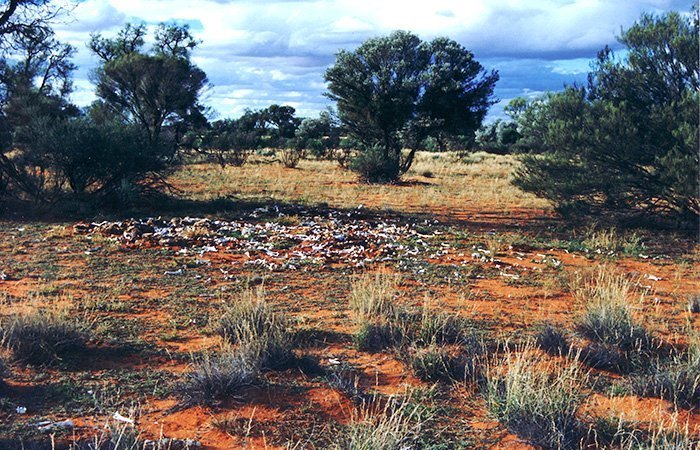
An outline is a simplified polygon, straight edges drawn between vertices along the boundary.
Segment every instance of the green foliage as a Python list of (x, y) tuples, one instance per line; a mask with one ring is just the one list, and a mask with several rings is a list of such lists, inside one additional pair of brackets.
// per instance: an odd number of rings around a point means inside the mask
[(698, 92), (700, 84), (698, 21), (672, 11), (660, 17), (645, 15), (619, 38), (629, 52), (624, 60), (617, 59), (608, 47), (600, 52), (587, 87), (571, 87), (560, 93), (552, 94), (532, 103), (519, 117), (519, 129), (528, 145), (545, 151), (543, 155), (526, 157), (514, 181), (518, 186), (552, 201), (564, 216), (592, 214), (616, 217), (669, 217), (692, 224), (700, 213), (697, 185), (699, 163), (697, 122), (700, 100)]
[(34, 154), (42, 157), (57, 180), (64, 180), (73, 192), (78, 194), (91, 193), (111, 194), (117, 192), (124, 184), (150, 186), (159, 180), (153, 173), (161, 173), (172, 164), (173, 148), (152, 143), (139, 127), (113, 122), (98, 125), (88, 118), (83, 118), (51, 122), (44, 121), (33, 121), (29, 128), (31, 135), (25, 148)]
[(513, 146), (517, 143), (520, 138), (520, 134), (517, 130), (517, 124), (514, 122), (508, 122), (499, 119), (489, 124), (483, 126), (476, 132), (475, 141), (478, 148), (490, 153), (501, 154), (506, 154), (510, 153)]
[[(397, 31), (386, 37), (369, 39), (353, 52), (339, 51), (335, 65), (326, 71), (325, 78), (328, 83), (328, 97), (337, 102), (340, 122), (349, 135), (360, 143), (360, 155), (371, 153), (353, 166), (367, 181), (393, 181), (410, 168), (416, 150), (428, 136), (432, 136), (444, 143), (445, 136), (470, 135), (479, 127), (491, 102), (492, 91), (498, 76), (496, 72), (487, 73), (469, 51), (454, 41), (444, 38), (438, 38), (430, 42), (424, 42), (410, 32)], [(402, 148), (410, 148), (408, 154), (402, 155)]]
[(97, 85), (96, 95), (116, 114), (144, 129), (152, 143), (160, 143), (162, 134), (165, 128), (182, 131), (183, 127), (191, 125), (201, 125), (206, 122), (203, 113), (204, 109), (199, 103), (199, 95), (208, 80), (205, 73), (191, 62), (189, 52), (197, 43), (190, 35), (187, 27), (161, 25), (156, 34), (156, 41), (151, 52), (144, 51), (146, 30), (144, 25), (135, 26), (127, 25), (114, 39), (108, 39), (96, 34), (92, 36), (89, 47), (103, 62), (94, 73)]
[(333, 116), (331, 112), (322, 111), (317, 119), (306, 119), (302, 121), (295, 134), (296, 144), (298, 148), (307, 149), (311, 151), (314, 156), (322, 158), (329, 156), (331, 150), (340, 147), (340, 129), (336, 119)]

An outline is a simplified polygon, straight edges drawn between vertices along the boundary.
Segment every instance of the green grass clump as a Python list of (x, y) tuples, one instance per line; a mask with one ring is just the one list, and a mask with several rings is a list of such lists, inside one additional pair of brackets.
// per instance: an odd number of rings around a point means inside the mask
[(547, 353), (554, 356), (565, 355), (569, 352), (569, 342), (565, 331), (561, 328), (550, 323), (543, 323), (538, 329), (535, 337), (537, 346)]

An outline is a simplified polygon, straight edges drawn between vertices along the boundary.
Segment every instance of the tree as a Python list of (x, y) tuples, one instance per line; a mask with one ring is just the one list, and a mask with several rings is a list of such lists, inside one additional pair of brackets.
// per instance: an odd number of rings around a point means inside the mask
[(14, 37), (14, 63), (4, 59), (0, 60), (0, 102), (2, 109), (0, 116), (0, 129), (4, 130), (0, 151), (0, 174), (6, 189), (11, 187), (35, 199), (43, 199), (51, 196), (60, 190), (61, 180), (50, 173), (52, 168), (49, 156), (33, 146), (34, 133), (31, 125), (38, 121), (61, 121), (79, 114), (78, 109), (69, 102), (68, 96), (72, 89), (72, 72), (76, 68), (70, 60), (74, 52), (73, 48), (58, 42), (50, 28), (40, 27), (33, 30), (26, 30)]
[(526, 137), (540, 141), (545, 155), (527, 157), (514, 182), (524, 189), (552, 200), (564, 215), (593, 214), (609, 217), (656, 219), (670, 217), (693, 224), (700, 213), (700, 202), (698, 198), (698, 124), (700, 96), (699, 38), (698, 13), (696, 8), (692, 18), (673, 12), (658, 16), (645, 15), (631, 28), (623, 32), (619, 40), (627, 49), (626, 58), (618, 59), (608, 47), (600, 52), (586, 87), (571, 87), (558, 94), (551, 94), (530, 106), (521, 117), (526, 119), (523, 131)]
[(340, 130), (339, 125), (331, 111), (322, 111), (317, 119), (312, 118), (304, 119), (301, 123), (295, 134), (296, 143), (297, 147), (310, 150), (318, 157), (326, 157), (330, 150), (340, 147)]
[(193, 123), (205, 124), (204, 108), (199, 102), (199, 96), (207, 81), (205, 73), (191, 62), (190, 51), (197, 43), (189, 33), (187, 26), (161, 25), (156, 35), (156, 41), (150, 53), (144, 51), (145, 25), (128, 25), (112, 40), (94, 34), (89, 44), (90, 49), (102, 59), (102, 65), (95, 71), (96, 93), (106, 106), (122, 116), (127, 121), (141, 126), (147, 133), (152, 144), (161, 141), (163, 128), (169, 128), (178, 135), (183, 133), (186, 126)]
[[(356, 169), (361, 171), (379, 162), (382, 168), (378, 171), (360, 173), (368, 181), (393, 181), (410, 168), (416, 150), (428, 136), (432, 136), (443, 142), (449, 136), (472, 134), (479, 128), (489, 106), (493, 103), (492, 92), (499, 75), (495, 72), (487, 73), (468, 50), (451, 40), (442, 37), (426, 43), (409, 32), (397, 31), (386, 37), (369, 39), (353, 52), (340, 50), (335, 65), (326, 71), (325, 78), (328, 83), (328, 97), (336, 102), (341, 124), (349, 135), (361, 143)], [(401, 154), (404, 147), (410, 149), (407, 155)]]

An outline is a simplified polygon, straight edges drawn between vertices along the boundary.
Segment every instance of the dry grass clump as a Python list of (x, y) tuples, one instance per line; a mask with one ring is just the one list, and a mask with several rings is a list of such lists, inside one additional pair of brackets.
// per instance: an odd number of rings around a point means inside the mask
[(585, 426), (581, 422), (576, 414), (584, 398), (580, 388), (587, 376), (581, 370), (576, 357), (568, 358), (566, 362), (559, 366), (538, 362), (532, 355), (530, 347), (526, 347), (517, 353), (508, 353), (505, 359), (506, 373), (500, 374), (497, 367), (491, 367), (487, 376), (485, 395), (489, 411), (510, 430), (533, 443), (548, 448), (576, 448), (585, 430)]
[(620, 253), (632, 256), (637, 256), (643, 251), (644, 247), (641, 236), (635, 233), (620, 234), (615, 228), (599, 229), (592, 227), (585, 231), (584, 238), (581, 243), (586, 250), (600, 254), (610, 256)]
[(631, 281), (605, 268), (599, 270), (594, 279), (575, 290), (574, 294), (583, 301), (585, 309), (577, 324), (577, 329), (581, 335), (589, 339), (591, 343), (584, 353), (586, 359), (593, 367), (623, 371), (639, 366), (649, 357), (653, 349), (653, 339), (650, 333), (633, 318), (633, 306), (630, 299), (634, 292)]
[(247, 360), (254, 361), (260, 370), (276, 370), (286, 368), (296, 359), (292, 350), (293, 344), (293, 337), (289, 330), (289, 323), (282, 315), (276, 312), (265, 300), (262, 288), (254, 290), (246, 290), (231, 304), (226, 309), (219, 322), (219, 333), (230, 343), (238, 346), (238, 350)]
[(387, 320), (391, 320), (396, 312), (396, 308), (393, 302), (397, 292), (398, 280), (396, 276), (385, 272), (376, 272), (376, 273), (363, 275), (353, 282), (350, 299), (350, 308), (354, 314), (358, 323), (363, 323), (368, 321)]
[(240, 350), (228, 347), (215, 354), (206, 353), (195, 359), (192, 369), (185, 377), (184, 381), (178, 385), (176, 390), (187, 404), (200, 404), (209, 405), (228, 398), (240, 398), (242, 388), (258, 383), (259, 377), (259, 362)]
[(389, 397), (382, 407), (378, 401), (369, 403), (362, 407), (342, 433), (333, 448), (340, 450), (392, 450), (413, 448), (420, 438), (425, 419), (421, 415), (419, 406), (411, 404), (408, 398), (400, 399)]
[(76, 320), (71, 318), (66, 314), (50, 311), (37, 310), (30, 312), (18, 314), (0, 324), (0, 334), (3, 346), (8, 349), (16, 360), (34, 365), (49, 365), (65, 363), (77, 357), (86, 350), (86, 343), (89, 338), (89, 334), (85, 326)]

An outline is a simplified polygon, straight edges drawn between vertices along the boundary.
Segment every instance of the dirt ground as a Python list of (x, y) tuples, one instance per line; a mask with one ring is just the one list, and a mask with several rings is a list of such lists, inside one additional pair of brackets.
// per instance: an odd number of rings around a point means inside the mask
[[(304, 161), (294, 170), (262, 156), (237, 169), (197, 163), (183, 167), (171, 180), (185, 200), (180, 209), (68, 220), (25, 221), (16, 217), (0, 221), (0, 314), (4, 320), (35, 309), (60, 311), (88, 325), (92, 333), (86, 352), (72, 366), (33, 366), (14, 361), (7, 353), (8, 373), (0, 394), (0, 436), (8, 442), (65, 442), (93, 438), (115, 427), (115, 412), (135, 421), (141, 439), (175, 438), (196, 440), (205, 449), (329, 448), (358, 414), (358, 402), (328, 382), (327, 371), (337, 364), (353, 368), (360, 391), (377, 396), (410, 396), (430, 411), (422, 432), (441, 448), (534, 448), (490, 414), (480, 391), (468, 382), (422, 382), (393, 351), (359, 351), (352, 341), (357, 328), (348, 304), (353, 282), (363, 273), (381, 271), (398, 276), (398, 304), (450, 312), (474, 322), (502, 349), (526, 345), (545, 321), (573, 331), (584, 306), (570, 287), (578, 277), (585, 277), (603, 266), (624, 276), (632, 283), (636, 318), (670, 347), (687, 347), (690, 332), (700, 330), (700, 314), (688, 311), (688, 299), (700, 292), (700, 251), (693, 237), (669, 230), (616, 231), (617, 249), (604, 240), (593, 223), (567, 227), (547, 203), (512, 187), (509, 182), (517, 162), (513, 157), (478, 154), (459, 160), (452, 154), (423, 154), (400, 185), (371, 186), (358, 183), (353, 175), (326, 161)], [(309, 337), (295, 352), (315, 357), (322, 371), (313, 374), (296, 368), (265, 373), (263, 382), (243, 390), (239, 396), (206, 407), (183, 404), (175, 388), (190, 369), (193, 357), (221, 344), (215, 326), (224, 306), (250, 285), (263, 286), (265, 299)], [(598, 383), (589, 389), (580, 414), (589, 418), (622, 417), (638, 429), (672, 428), (700, 438), (700, 407), (680, 407), (667, 400), (634, 395), (621, 388), (625, 376), (599, 369), (589, 369)], [(72, 429), (41, 431), (37, 423), (73, 420)]]

